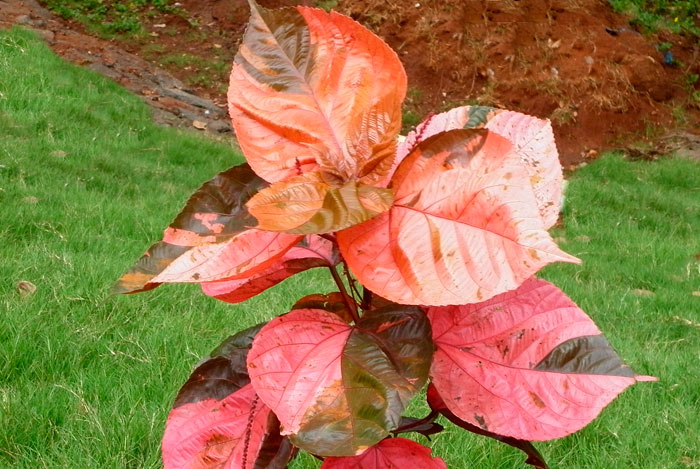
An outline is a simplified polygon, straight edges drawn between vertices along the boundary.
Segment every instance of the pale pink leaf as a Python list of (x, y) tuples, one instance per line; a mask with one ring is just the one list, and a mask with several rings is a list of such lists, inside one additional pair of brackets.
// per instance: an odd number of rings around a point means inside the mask
[(513, 145), (529, 175), (540, 213), (547, 229), (556, 223), (561, 206), (563, 176), (550, 120), (541, 119), (517, 112), (479, 106), (462, 106), (430, 117), (407, 135), (406, 139), (397, 147), (397, 157), (394, 168), (398, 165), (418, 143), (438, 133), (454, 129), (469, 128), (484, 128), (507, 138)]
[(532, 278), (515, 291), (505, 293), (480, 304), (430, 308), (428, 312), (437, 349), (431, 369), (432, 382), (450, 411), (460, 419), (494, 433), (523, 440), (540, 441), (562, 437), (581, 429), (595, 418), (618, 394), (637, 381), (651, 379), (638, 376), (622, 362), (590, 318), (553, 284)]
[(481, 301), (515, 288), (547, 264), (558, 261), (577, 263), (581, 261), (560, 250), (546, 231), (528, 175), (509, 141), (495, 133), (484, 130), (453, 130), (436, 135), (421, 143), (400, 165), (393, 177), (391, 187), (395, 192), (395, 202), (390, 211), (364, 223), (338, 232), (338, 243), (344, 258), (361, 283), (374, 292), (394, 302), (405, 304), (438, 305), (463, 304)]
[(407, 469), (411, 468), (420, 469), (447, 469), (445, 462), (440, 458), (431, 456), (432, 450), (414, 441), (399, 437), (386, 439), (357, 456), (336, 458), (332, 457), (326, 458), (321, 466), (321, 469)]

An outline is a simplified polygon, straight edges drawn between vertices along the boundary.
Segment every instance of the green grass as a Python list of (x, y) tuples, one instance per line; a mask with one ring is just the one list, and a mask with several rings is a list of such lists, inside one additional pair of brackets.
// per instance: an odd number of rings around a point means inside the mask
[(700, 0), (608, 0), (616, 11), (631, 15), (631, 24), (640, 26), (646, 32), (653, 32), (662, 29), (681, 34), (688, 34), (700, 40), (700, 22), (696, 19), (700, 11)]
[(172, 0), (46, 0), (43, 2), (50, 10), (66, 19), (74, 19), (83, 24), (92, 32), (107, 38), (118, 36), (142, 33), (143, 29), (141, 21), (142, 15), (152, 15), (156, 12), (178, 13), (184, 16), (184, 11), (172, 5)]
[[(193, 190), (216, 173), (242, 160), (228, 147), (191, 134), (153, 126), (146, 106), (114, 84), (59, 60), (33, 35), (17, 30), (0, 34), (0, 246), (0, 468), (147, 468), (160, 466), (159, 443), (171, 401), (197, 361), (231, 333), (287, 310), (296, 298), (315, 291), (330, 292), (332, 284), (320, 273), (297, 276), (240, 306), (228, 305), (203, 296), (195, 286), (166, 286), (145, 294), (113, 298), (107, 292), (113, 281), (156, 239)], [(547, 268), (544, 274), (588, 311), (628, 363), (640, 373), (658, 375), (660, 382), (639, 384), (623, 394), (589, 427), (569, 438), (537, 445), (554, 468), (700, 468), (700, 378), (697, 371), (700, 354), (700, 299), (691, 293), (700, 290), (700, 203), (700, 163), (673, 158), (656, 162), (632, 162), (610, 155), (576, 173), (569, 186), (564, 229), (557, 229), (563, 248), (585, 260), (582, 266), (562, 265)], [(448, 430), (434, 438), (434, 450), (453, 468), (521, 468), (523, 459), (517, 451), (446, 425)], [(14, 287), (21, 279), (36, 284), (36, 293), (24, 299)], [(308, 454), (291, 465), (296, 469), (318, 467)], [(414, 416), (426, 411), (420, 404), (413, 405)], [(653, 296), (637, 295), (639, 289), (654, 292)]]

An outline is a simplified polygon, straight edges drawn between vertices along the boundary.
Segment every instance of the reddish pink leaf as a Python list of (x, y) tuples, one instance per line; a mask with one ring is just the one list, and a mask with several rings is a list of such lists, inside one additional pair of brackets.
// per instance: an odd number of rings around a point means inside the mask
[(235, 303), (242, 302), (277, 284), (295, 274), (315, 267), (330, 266), (336, 265), (338, 261), (331, 242), (318, 236), (307, 236), (298, 244), (290, 249), (266, 269), (247, 277), (236, 279), (202, 283), (202, 290), (207, 295), (229, 303)]
[(427, 401), (432, 410), (443, 415), (452, 423), (468, 431), (491, 438), (520, 450), (526, 454), (527, 458), (525, 463), (531, 465), (537, 469), (548, 469), (547, 463), (537, 449), (531, 442), (501, 435), (485, 430), (477, 425), (471, 424), (459, 418), (448, 408), (432, 383), (428, 386), (427, 395)]
[(427, 318), (418, 307), (391, 306), (377, 310), (368, 311), (354, 328), (334, 314), (322, 310), (302, 309), (274, 319), (256, 336), (248, 356), (248, 366), (251, 382), (262, 399), (277, 415), (282, 425), (281, 435), (288, 435), (296, 446), (321, 456), (344, 456), (357, 454), (380, 441), (401, 424), (401, 413), (411, 398), (426, 381), (433, 350)]
[[(265, 451), (266, 441), (276, 433), (276, 419), (268, 407), (259, 400), (252, 386), (248, 384), (222, 400), (210, 399), (182, 405), (173, 409), (169, 415), (163, 440), (162, 447), (164, 465), (166, 469), (184, 468), (231, 468), (252, 469), (259, 466), (261, 452)], [(279, 441), (275, 446), (287, 452), (287, 461), (292, 451), (288, 445)], [(266, 454), (263, 460), (272, 461), (276, 455)], [(273, 467), (284, 467), (286, 463)]]
[(379, 38), (349, 18), (334, 12), (328, 13), (317, 9), (301, 7), (271, 11), (261, 8), (251, 1), (251, 19), (232, 70), (229, 91), (229, 109), (240, 145), (252, 168), (262, 177), (271, 182), (281, 181), (304, 172), (319, 170), (328, 176), (328, 180), (348, 181), (354, 178), (372, 186), (387, 176), (395, 155), (395, 139), (400, 127), (401, 113), (400, 107), (406, 91), (406, 75), (396, 54)]
[(550, 121), (515, 112), (480, 106), (463, 106), (432, 116), (407, 135), (406, 140), (398, 146), (396, 166), (417, 144), (435, 134), (453, 129), (470, 128), (485, 128), (506, 138), (512, 143), (530, 177), (537, 203), (546, 228), (550, 228), (557, 220), (561, 206), (563, 175)]
[(515, 288), (545, 265), (556, 261), (581, 262), (559, 249), (545, 230), (530, 183), (519, 157), (506, 139), (494, 133), (482, 130), (452, 130), (432, 137), (419, 145), (400, 165), (393, 177), (391, 186), (395, 192), (395, 203), (391, 210), (367, 222), (338, 232), (338, 241), (340, 249), (349, 266), (363, 285), (389, 300), (405, 304), (440, 305), (474, 303)]
[(447, 406), (458, 418), (491, 432), (524, 440), (546, 440), (562, 437), (581, 429), (591, 421), (621, 392), (636, 381), (654, 379), (638, 376), (622, 362), (590, 318), (556, 287), (542, 280), (530, 279), (516, 290), (479, 304), (428, 309), (437, 349), (431, 370), (432, 381)]
[(358, 456), (337, 458), (333, 457), (326, 458), (320, 469), (406, 469), (410, 468), (421, 469), (448, 469), (442, 458), (432, 457), (430, 449), (411, 440), (399, 437), (385, 439)]

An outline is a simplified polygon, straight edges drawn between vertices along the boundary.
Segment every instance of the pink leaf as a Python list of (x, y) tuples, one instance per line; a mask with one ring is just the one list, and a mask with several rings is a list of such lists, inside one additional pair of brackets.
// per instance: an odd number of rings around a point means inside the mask
[(390, 211), (364, 223), (338, 232), (338, 241), (341, 252), (355, 275), (367, 288), (392, 301), (405, 304), (437, 305), (460, 304), (478, 302), (515, 288), (545, 265), (556, 261), (581, 262), (557, 247), (545, 229), (527, 173), (509, 141), (494, 133), (482, 130), (452, 130), (434, 136), (420, 144), (400, 165), (393, 177), (391, 186), (395, 192), (395, 202)]
[(379, 38), (351, 19), (338, 13), (303, 7), (267, 11), (251, 1), (251, 19), (232, 70), (229, 91), (229, 108), (236, 134), (246, 158), (258, 175), (271, 182), (281, 181), (304, 172), (321, 171), (329, 180), (346, 181), (353, 179), (371, 185), (387, 176), (395, 155), (395, 139), (400, 127), (401, 105), (406, 89), (406, 75), (396, 54)]
[(296, 446), (321, 456), (344, 456), (357, 454), (381, 440), (400, 424), (402, 411), (412, 397), (426, 381), (433, 348), (427, 319), (420, 308), (395, 305), (366, 312), (356, 326), (351, 326), (332, 313), (315, 309), (299, 309), (274, 319), (257, 334), (248, 356), (248, 366), (251, 382), (262, 399), (280, 419), (283, 435), (288, 435)]
[(207, 295), (229, 303), (235, 303), (242, 302), (277, 284), (295, 274), (315, 267), (332, 266), (338, 263), (337, 255), (333, 250), (333, 244), (329, 241), (318, 236), (307, 236), (298, 244), (290, 249), (266, 269), (244, 278), (202, 283), (202, 290)]
[(531, 465), (537, 469), (548, 469), (548, 465), (542, 456), (532, 443), (528, 441), (504, 436), (485, 430), (477, 425), (471, 424), (459, 418), (447, 407), (437, 391), (433, 383), (428, 386), (427, 394), (427, 402), (432, 410), (438, 412), (447, 418), (452, 423), (468, 431), (491, 438), (520, 450), (528, 456), (525, 463)]
[(547, 440), (562, 437), (581, 429), (591, 421), (623, 390), (637, 381), (651, 378), (638, 376), (622, 362), (590, 318), (556, 287), (542, 280), (530, 279), (515, 291), (502, 294), (484, 303), (428, 309), (437, 349), (431, 369), (432, 381), (447, 407), (460, 419), (494, 433), (524, 440)]
[(469, 128), (484, 128), (508, 139), (513, 145), (530, 177), (530, 181), (537, 201), (538, 207), (546, 228), (550, 228), (556, 223), (561, 206), (563, 176), (551, 124), (548, 120), (540, 119), (521, 113), (480, 106), (463, 106), (432, 116), (407, 135), (406, 139), (397, 149), (396, 167), (418, 143), (438, 133), (454, 129)]
[[(163, 440), (162, 449), (165, 469), (186, 468), (230, 468), (253, 469), (264, 460), (266, 467), (284, 467), (292, 452), (291, 445), (283, 442), (277, 433), (277, 423), (274, 414), (259, 400), (252, 386), (248, 384), (222, 400), (211, 399), (185, 404), (173, 409), (169, 415)], [(282, 465), (270, 466), (266, 464), (277, 458), (279, 451), (286, 452), (278, 458), (286, 461)], [(273, 443), (274, 449), (270, 450), (270, 439), (280, 440)]]
[(441, 458), (431, 457), (431, 450), (413, 441), (401, 437), (385, 439), (358, 456), (337, 458), (333, 457), (326, 458), (320, 469), (406, 469), (410, 468), (421, 469), (448, 469), (445, 463)]

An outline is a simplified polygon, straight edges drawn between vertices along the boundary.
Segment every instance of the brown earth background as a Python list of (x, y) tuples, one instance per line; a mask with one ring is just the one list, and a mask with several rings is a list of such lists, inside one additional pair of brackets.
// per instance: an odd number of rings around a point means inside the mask
[[(645, 35), (632, 28), (627, 17), (614, 13), (606, 0), (469, 0), (461, 1), (409, 0), (338, 0), (336, 10), (355, 19), (385, 39), (400, 56), (408, 74), (409, 88), (404, 110), (405, 131), (429, 114), (465, 104), (483, 104), (515, 110), (552, 120), (563, 165), (570, 170), (609, 149), (622, 149), (647, 156), (673, 149), (673, 145), (700, 146), (700, 102), (692, 97), (700, 87), (688, 78), (700, 72), (698, 39), (661, 32)], [(145, 34), (105, 41), (90, 34), (82, 24), (55, 17), (34, 0), (0, 0), (0, 28), (16, 24), (36, 30), (60, 56), (108, 76), (138, 94), (153, 107), (156, 119), (166, 124), (192, 127), (225, 137), (231, 134), (225, 95), (230, 67), (244, 31), (249, 12), (246, 0), (180, 0), (178, 13), (145, 10), (142, 18)], [(310, 0), (257, 0), (267, 8), (300, 5), (314, 6)], [(673, 63), (665, 63), (659, 44), (672, 48)]]

